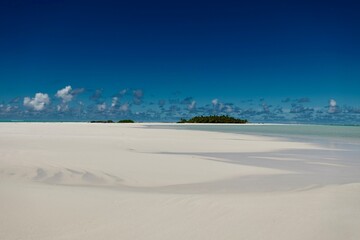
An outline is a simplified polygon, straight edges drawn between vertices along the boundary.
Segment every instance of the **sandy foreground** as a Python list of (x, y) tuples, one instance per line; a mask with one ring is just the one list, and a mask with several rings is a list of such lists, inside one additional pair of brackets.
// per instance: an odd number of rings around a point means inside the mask
[[(0, 239), (8, 240), (17, 239), (126, 239), (214, 239), (218, 240), (227, 239), (272, 239), (277, 240), (302, 239), (360, 239), (360, 184), (356, 182), (317, 185), (300, 181), (302, 185), (291, 184), (295, 176), (302, 176), (296, 168), (290, 169), (276, 167), (234, 163), (217, 156), (228, 153), (252, 155), (264, 158), (268, 153), (289, 150), (304, 151), (327, 150), (316, 144), (288, 141), (275, 138), (223, 133), (147, 128), (140, 124), (39, 123), (0, 123)], [(259, 179), (281, 179), (283, 189), (272, 188), (276, 181), (265, 184)], [(280, 165), (296, 160), (284, 157), (275, 159), (268, 157)], [(343, 166), (327, 166), (333, 170), (325, 172), (326, 176)], [(314, 159), (314, 164), (325, 164)]]

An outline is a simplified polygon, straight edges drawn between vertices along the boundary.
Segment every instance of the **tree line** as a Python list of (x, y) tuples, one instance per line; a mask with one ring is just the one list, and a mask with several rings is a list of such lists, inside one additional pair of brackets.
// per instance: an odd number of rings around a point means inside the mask
[(243, 124), (248, 123), (248, 120), (246, 119), (242, 119), (236, 118), (226, 115), (219, 115), (221, 116), (216, 115), (204, 116), (200, 115), (202, 116), (196, 116), (188, 120), (184, 119), (182, 119), (177, 123), (230, 123)]
[[(90, 121), (90, 123), (114, 123), (114, 121), (112, 120), (92, 120), (94, 121)], [(125, 120), (120, 120), (116, 123), (134, 123), (134, 121), (129, 119), (123, 119)]]

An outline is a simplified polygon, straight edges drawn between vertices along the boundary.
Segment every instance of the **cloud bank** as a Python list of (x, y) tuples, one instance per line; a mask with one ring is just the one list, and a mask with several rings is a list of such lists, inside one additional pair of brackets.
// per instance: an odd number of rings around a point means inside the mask
[(58, 98), (63, 99), (61, 100), (65, 103), (70, 102), (73, 98), (72, 91), (72, 87), (70, 86), (66, 86), (66, 87), (60, 90), (58, 90), (55, 96)]
[(24, 106), (34, 110), (36, 111), (40, 111), (44, 110), (46, 106), (50, 103), (50, 99), (48, 95), (49, 94), (40, 93), (36, 93), (34, 98), (26, 97), (24, 98), (23, 103)]
[[(106, 94), (103, 90), (99, 89), (93, 91), (82, 88), (73, 89), (71, 85), (67, 85), (53, 93), (54, 99), (50, 99), (49, 94), (38, 92), (32, 97), (15, 97), (6, 102), (0, 100), (0, 119), (17, 119), (66, 120), (75, 120), (114, 119), (129, 118), (141, 121), (177, 121), (181, 118), (190, 118), (197, 115), (223, 114), (247, 119), (251, 122), (317, 123), (325, 123), (360, 124), (360, 106), (339, 105), (338, 101), (331, 97), (328, 102), (316, 104), (307, 97), (297, 98), (284, 98), (274, 103), (263, 98), (251, 99), (240, 99), (236, 102), (223, 102), (217, 98), (212, 98), (199, 100), (192, 96), (181, 97), (182, 93), (173, 94), (169, 93), (169, 98), (149, 96), (150, 100), (146, 98), (142, 89), (125, 89)], [(80, 92), (85, 94), (77, 96)]]

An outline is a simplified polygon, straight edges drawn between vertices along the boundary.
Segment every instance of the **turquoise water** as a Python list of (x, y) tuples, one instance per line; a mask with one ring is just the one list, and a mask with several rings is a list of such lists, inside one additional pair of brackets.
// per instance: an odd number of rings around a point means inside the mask
[(187, 124), (182, 125), (172, 125), (166, 126), (166, 128), (179, 129), (197, 130), (206, 131), (211, 131), (233, 133), (239, 133), (261, 135), (293, 137), (329, 138), (334, 139), (338, 139), (354, 141), (360, 141), (360, 126), (344, 126), (322, 125), (313, 125), (291, 124), (267, 125), (266, 124), (252, 125), (185, 125)]
[[(291, 141), (304, 142), (314, 144), (315, 149), (287, 149), (264, 152), (235, 152), (189, 152), (188, 155), (198, 155), (207, 158), (213, 158), (227, 163), (258, 167), (264, 167), (292, 172), (288, 174), (270, 175), (261, 175), (240, 177), (227, 182), (227, 191), (251, 192), (256, 191), (282, 191), (320, 187), (330, 185), (334, 185), (354, 183), (360, 183), (360, 127), (356, 126), (336, 126), (314, 125), (293, 125), (289, 124), (279, 125), (198, 125), (177, 124), (179, 125), (148, 126), (154, 128), (166, 128), (182, 130), (187, 130), (210, 131), (256, 135), (262, 135), (275, 137), (287, 141)], [(216, 190), (216, 187), (203, 184), (200, 188), (204, 191), (212, 192)], [(225, 191), (223, 185), (220, 185), (221, 191)], [(240, 146), (243, 140), (238, 140)]]

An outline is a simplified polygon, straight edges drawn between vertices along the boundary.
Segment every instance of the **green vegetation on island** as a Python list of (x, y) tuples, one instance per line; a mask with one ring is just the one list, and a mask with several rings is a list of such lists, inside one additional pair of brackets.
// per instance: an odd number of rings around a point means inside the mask
[[(112, 120), (92, 120), (94, 121), (90, 121), (90, 123), (114, 123), (114, 121)], [(116, 123), (134, 123), (134, 121), (129, 119), (123, 119), (125, 120), (120, 120)]]
[(212, 115), (210, 116), (197, 116), (192, 118), (188, 120), (184, 119), (182, 119), (177, 123), (229, 123), (244, 124), (248, 122), (246, 119), (240, 119), (228, 116), (229, 115), (222, 115), (218, 116), (216, 115)]
[(90, 123), (115, 123), (111, 120), (92, 120), (94, 121), (90, 121)]
[(129, 119), (125, 119), (123, 120), (119, 120), (118, 123), (134, 123), (134, 121)]

